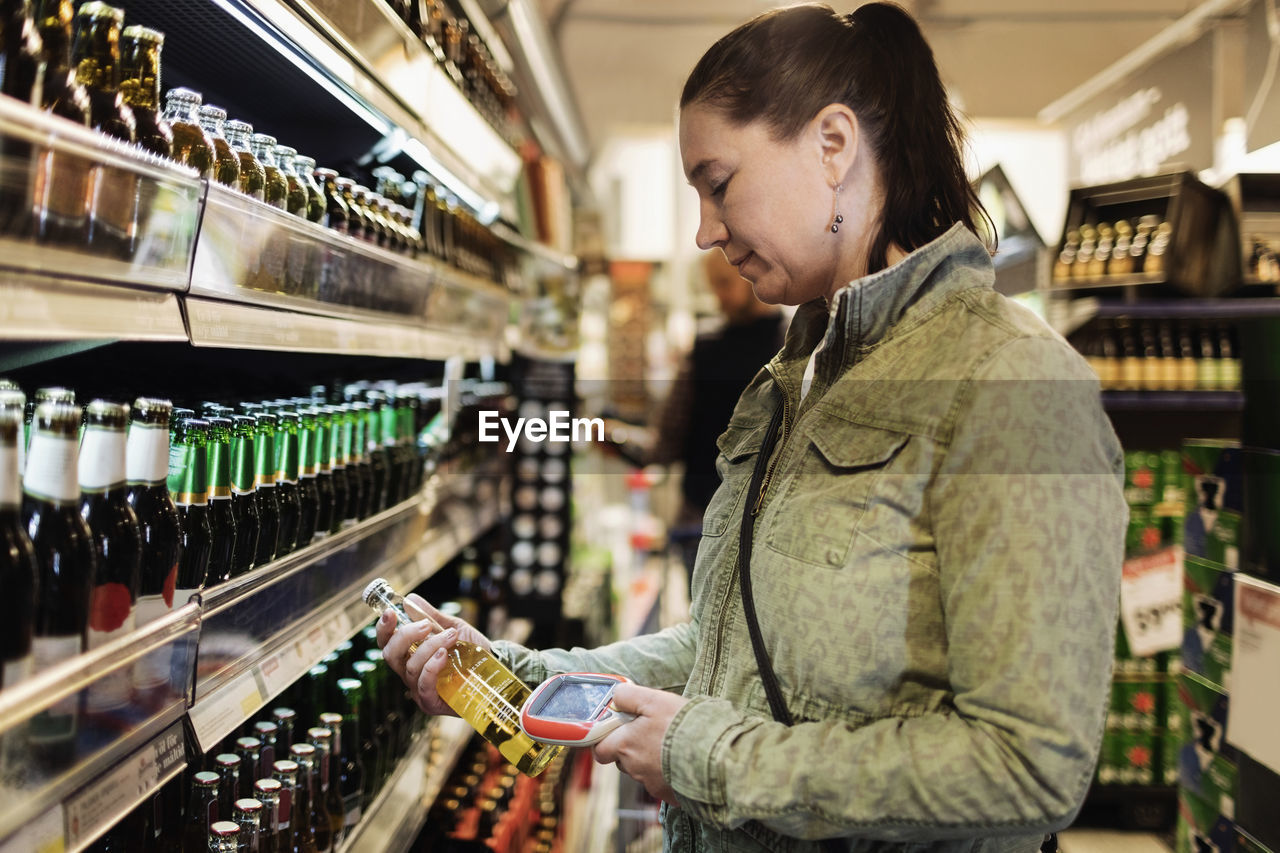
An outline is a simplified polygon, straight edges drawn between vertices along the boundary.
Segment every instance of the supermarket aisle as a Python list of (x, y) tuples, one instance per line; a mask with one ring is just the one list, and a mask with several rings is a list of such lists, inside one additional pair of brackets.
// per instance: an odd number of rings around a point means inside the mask
[(1159, 837), (1153, 834), (1094, 829), (1072, 829), (1060, 834), (1059, 842), (1061, 853), (1170, 853), (1171, 848)]

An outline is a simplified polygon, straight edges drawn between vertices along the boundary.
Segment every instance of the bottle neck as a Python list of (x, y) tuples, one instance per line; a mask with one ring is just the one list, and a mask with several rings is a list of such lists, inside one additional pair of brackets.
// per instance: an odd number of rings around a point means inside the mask
[(223, 134), (225, 139), (233, 150), (252, 153), (249, 143), (246, 131), (229, 128), (224, 124), (223, 129)]
[(223, 129), (222, 120), (206, 116), (200, 116), (198, 120), (200, 127), (212, 138), (216, 138), (223, 137)]
[(276, 478), (278, 482), (295, 483), (299, 475), (299, 437), (296, 432), (285, 428), (278, 437), (278, 443), (282, 446), (278, 455), (279, 459)]
[(333, 429), (332, 423), (318, 422), (317, 437), (317, 467), (320, 472), (332, 472), (332, 453), (333, 445), (332, 441)]
[(109, 94), (116, 94), (120, 89), (121, 76), (119, 50), (120, 26), (115, 21), (104, 18), (84, 22), (77, 32), (73, 45), (72, 60), (75, 64), (77, 81), (89, 88)]
[(123, 486), (126, 479), (126, 435), (124, 430), (91, 426), (85, 431), (79, 452), (78, 473), (79, 487), (86, 492), (100, 492)]
[(251, 494), (255, 488), (255, 441), (253, 436), (237, 434), (232, 436), (231, 447), (231, 484), (233, 491), (237, 494)]
[(257, 432), (255, 446), (255, 487), (274, 487), (276, 482), (275, 437), (272, 432)]
[(195, 103), (177, 98), (170, 98), (165, 105), (163, 119), (168, 122), (184, 122), (192, 125), (193, 112), (195, 108)]
[(231, 462), (231, 450), (229, 441), (210, 441), (208, 448), (208, 458), (209, 496), (210, 500), (229, 500), (232, 495)]
[(70, 70), (71, 60), (73, 5), (72, 0), (42, 0), (38, 9), (38, 28), (43, 44), (42, 53), (47, 65), (46, 75), (50, 77), (56, 75), (63, 76)]
[(130, 486), (140, 484), (153, 485), (165, 483), (168, 475), (169, 453), (169, 433), (166, 425), (156, 425), (134, 422), (130, 427), (127, 435), (126, 454), (126, 479)]
[(132, 43), (129, 48), (122, 63), (123, 69), (121, 88), (125, 103), (133, 108), (157, 110), (160, 102), (160, 46), (156, 44)]
[(208, 506), (207, 449), (202, 442), (180, 442), (173, 445), (170, 454), (170, 468), (168, 482), (169, 489), (177, 506)]
[(315, 477), (318, 471), (317, 429), (315, 424), (301, 426), (298, 433), (299, 451), (299, 472), (302, 477)]
[(39, 500), (45, 500), (60, 505), (74, 505), (79, 497), (77, 470), (77, 442), (74, 438), (38, 431), (32, 436), (23, 483), (23, 494)]

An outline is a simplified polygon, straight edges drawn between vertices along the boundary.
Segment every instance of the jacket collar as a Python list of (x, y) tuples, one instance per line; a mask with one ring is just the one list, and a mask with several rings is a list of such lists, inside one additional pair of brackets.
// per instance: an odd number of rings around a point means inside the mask
[[(851, 366), (887, 338), (915, 327), (957, 292), (975, 287), (993, 287), (994, 273), (986, 246), (961, 223), (955, 223), (950, 229), (893, 266), (845, 285), (837, 291), (829, 305), (825, 299), (814, 300), (798, 307), (782, 348), (769, 367), (786, 394), (797, 393), (804, 364), (820, 341), (824, 344), (816, 366), (820, 385), (824, 374), (830, 382), (832, 366), (838, 371)], [(959, 267), (975, 274), (958, 276), (943, 274)]]

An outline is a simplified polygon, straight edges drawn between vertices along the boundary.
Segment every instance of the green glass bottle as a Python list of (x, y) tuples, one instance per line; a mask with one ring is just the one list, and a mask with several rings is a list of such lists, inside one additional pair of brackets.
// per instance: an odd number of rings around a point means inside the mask
[(210, 586), (230, 579), (234, 574), (238, 556), (236, 552), (238, 533), (235, 510), (233, 503), (231, 466), (231, 432), (232, 422), (230, 418), (214, 416), (205, 418), (208, 424), (208, 462), (210, 514), (213, 531), (213, 540), (208, 582)]
[(255, 133), (251, 138), (251, 146), (253, 153), (265, 171), (264, 199), (269, 205), (283, 210), (287, 209), (288, 186), (284, 176), (278, 166), (275, 156), (276, 138), (267, 134)]
[(344, 824), (347, 835), (351, 833), (365, 811), (366, 793), (371, 787), (372, 768), (367, 759), (372, 749), (365, 738), (360, 721), (364, 705), (363, 686), (360, 680), (353, 678), (338, 679), (337, 686), (343, 700), (342, 719), (339, 741), (343, 764), (340, 779), (340, 785), (344, 806)]
[(352, 525), (359, 520), (364, 501), (363, 483), (360, 472), (356, 441), (356, 423), (359, 417), (350, 403), (338, 405), (335, 417), (341, 420), (342, 430), (340, 446), (340, 454), (346, 479), (347, 497), (343, 522)]
[(316, 795), (322, 800), (324, 816), (328, 823), (333, 849), (338, 850), (344, 837), (344, 809), (338, 783), (337, 764), (337, 757), (334, 751), (334, 743), (337, 736), (336, 728), (329, 728), (324, 722), (324, 718), (333, 716), (327, 712), (315, 715), (322, 725), (307, 730), (308, 741), (316, 748), (318, 765), (319, 791)]
[(329, 531), (334, 534), (340, 529), (347, 514), (350, 495), (345, 468), (341, 466), (341, 447), (344, 428), (341, 411), (336, 406), (323, 406), (322, 411), (329, 420), (328, 436), (329, 454), (329, 470), (333, 492), (333, 507), (330, 519)]
[(255, 483), (255, 500), (257, 504), (259, 517), (259, 538), (255, 565), (263, 565), (270, 562), (278, 555), (281, 514), (279, 500), (276, 493), (275, 438), (277, 418), (273, 415), (264, 412), (253, 416), (256, 424), (254, 457)]
[(178, 511), (183, 537), (183, 559), (179, 566), (175, 602), (179, 606), (185, 604), (190, 596), (202, 590), (208, 577), (213, 545), (213, 534), (208, 497), (207, 457), (208, 421), (189, 417), (179, 421), (170, 450), (168, 485)]
[(299, 437), (298, 433), (299, 415), (293, 410), (279, 412), (276, 416), (278, 425), (276, 433), (276, 493), (280, 511), (280, 526), (278, 535), (277, 558), (294, 550), (297, 546), (300, 523), (300, 495), (298, 487), (299, 473)]
[(333, 525), (335, 498), (332, 471), (331, 445), (332, 415), (322, 406), (311, 406), (317, 425), (317, 471), (316, 482), (318, 498), (317, 523), (317, 532), (327, 535)]
[(318, 427), (314, 410), (310, 407), (303, 407), (298, 410), (299, 419), (298, 432), (299, 473), (298, 483), (299, 503), (299, 519), (297, 545), (300, 548), (310, 544), (317, 534), (317, 519), (319, 508), (319, 493), (317, 485), (318, 463)]
[(214, 149), (214, 178), (217, 182), (226, 186), (239, 189), (240, 183), (240, 159), (226, 138), (223, 130), (227, 115), (225, 109), (212, 105), (203, 105), (196, 111), (200, 126), (213, 143)]
[(407, 468), (399, 435), (399, 424), (400, 418), (398, 410), (401, 401), (393, 391), (386, 391), (384, 404), (380, 412), (380, 441), (387, 463), (387, 507), (391, 506), (403, 500), (405, 491)]
[(380, 391), (368, 391), (365, 397), (370, 408), (367, 413), (366, 430), (367, 451), (373, 478), (373, 496), (371, 507), (373, 513), (381, 512), (387, 508), (389, 504), (391, 466), (387, 450), (383, 443), (383, 431), (384, 413), (387, 408), (386, 396)]
[(264, 200), (266, 175), (263, 167), (251, 149), (250, 140), (253, 133), (253, 126), (243, 121), (229, 120), (224, 123), (223, 128), (227, 141), (240, 160), (239, 188), (242, 193), (260, 201)]
[(236, 523), (236, 542), (234, 550), (233, 576), (244, 575), (255, 565), (258, 553), (260, 522), (259, 507), (256, 496), (255, 456), (256, 434), (256, 423), (250, 415), (233, 415), (230, 419), (232, 423), (230, 447), (232, 506)]
[(370, 415), (370, 408), (368, 404), (360, 401), (349, 402), (353, 424), (353, 454), (356, 460), (355, 469), (359, 484), (358, 492), (359, 498), (358, 517), (363, 520), (375, 512), (374, 505), (376, 498), (372, 465), (369, 458), (367, 432)]

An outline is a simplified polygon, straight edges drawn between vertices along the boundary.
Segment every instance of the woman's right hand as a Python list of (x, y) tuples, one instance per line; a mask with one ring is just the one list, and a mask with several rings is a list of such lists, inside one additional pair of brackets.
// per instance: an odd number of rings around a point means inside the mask
[[(377, 642), (388, 665), (405, 683), (419, 708), (425, 713), (433, 715), (457, 715), (440, 697), (436, 683), (447, 662), (447, 653), (460, 639), (491, 650), (491, 643), (482, 633), (463, 620), (441, 613), (416, 594), (410, 594), (405, 598), (407, 615), (420, 619), (397, 631), (394, 615), (389, 611), (384, 612), (377, 625)], [(433, 622), (446, 630), (433, 634)], [(411, 654), (410, 647), (416, 643), (419, 647)]]

